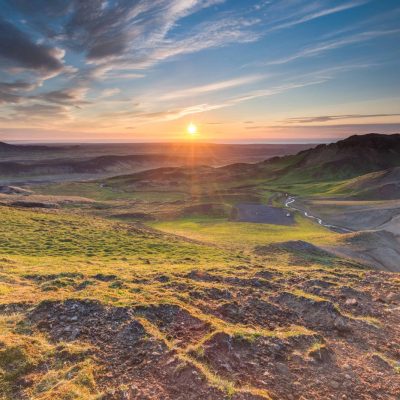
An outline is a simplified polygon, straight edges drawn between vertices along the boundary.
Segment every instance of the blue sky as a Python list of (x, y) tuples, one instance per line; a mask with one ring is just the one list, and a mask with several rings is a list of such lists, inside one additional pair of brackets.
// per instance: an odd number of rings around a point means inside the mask
[(357, 133), (379, 132), (392, 133), (400, 131), (400, 4), (397, 0), (153, 0), (0, 0), (0, 140), (63, 140), (168, 141), (185, 139), (185, 128), (191, 121), (199, 127), (198, 139), (221, 142), (327, 141)]

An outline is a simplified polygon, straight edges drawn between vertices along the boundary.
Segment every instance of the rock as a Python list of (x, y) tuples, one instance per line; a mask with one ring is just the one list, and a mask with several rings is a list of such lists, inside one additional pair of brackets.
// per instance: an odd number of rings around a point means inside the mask
[(343, 317), (337, 317), (334, 321), (334, 327), (340, 332), (350, 332), (351, 330), (351, 328), (347, 320)]
[(294, 313), (305, 322), (306, 326), (327, 330), (334, 328), (341, 332), (351, 331), (348, 319), (342, 315), (332, 302), (325, 300), (317, 300), (299, 295), (289, 292), (284, 292), (273, 299), (279, 304), (285, 307), (290, 311)]
[(355, 298), (350, 298), (352, 299), (347, 299), (345, 303), (348, 306), (355, 306), (359, 303), (358, 302)]
[(28, 190), (20, 187), (14, 186), (9, 186), (1, 185), (0, 188), (0, 193), (5, 194), (11, 194), (29, 195), (33, 193), (31, 190)]
[(331, 360), (331, 352), (326, 346), (322, 346), (314, 350), (312, 350), (309, 354), (309, 356), (313, 358), (315, 361), (320, 362), (327, 362)]
[(17, 207), (34, 208), (59, 208), (59, 205), (56, 203), (45, 202), (31, 201), (24, 201), (20, 200), (22, 201), (16, 201), (11, 203), (10, 202), (11, 206)]
[(332, 380), (329, 384), (332, 388), (336, 390), (339, 389), (340, 385), (339, 382), (338, 382), (334, 380)]
[(398, 302), (400, 302), (400, 293), (398, 293), (390, 292), (386, 297), (386, 301), (389, 303)]
[(283, 375), (289, 375), (290, 373), (290, 371), (286, 364), (280, 363), (276, 363), (276, 368), (278, 372), (279, 373)]

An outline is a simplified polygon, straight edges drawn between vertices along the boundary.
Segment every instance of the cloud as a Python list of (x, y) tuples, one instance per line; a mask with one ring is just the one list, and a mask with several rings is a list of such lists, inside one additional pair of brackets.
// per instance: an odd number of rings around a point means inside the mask
[[(354, 68), (371, 67), (371, 63), (360, 65), (350, 64), (328, 68), (298, 77), (279, 75), (269, 88), (262, 80), (268, 75), (251, 75), (202, 84), (195, 80), (191, 87), (171, 90), (158, 96), (146, 96), (146, 86), (165, 87), (170, 78), (167, 74), (161, 75), (156, 66), (163, 62), (172, 61), (187, 55), (231, 45), (252, 43), (267, 38), (268, 34), (364, 5), (369, 0), (261, 0), (249, 5), (245, 2), (229, 2), (224, 0), (3, 0), (4, 10), (0, 19), (0, 59), (1, 65), (0, 104), (8, 104), (4, 112), (15, 111), (14, 117), (29, 118), (36, 111), (41, 118), (53, 116), (57, 118), (74, 114), (76, 125), (92, 124), (91, 118), (97, 111), (99, 120), (112, 127), (121, 120), (128, 127), (132, 120), (142, 122), (177, 119), (183, 116), (231, 107), (252, 100), (327, 81), (337, 74)], [(349, 33), (328, 37), (281, 59), (269, 61), (269, 64), (282, 64), (299, 58), (315, 56), (333, 49), (396, 33), (386, 28), (337, 38)], [(185, 107), (176, 107), (170, 100), (185, 99)], [(147, 77), (145, 79), (125, 85), (123, 81)], [(90, 105), (87, 111), (73, 113), (75, 109)], [(203, 64), (192, 64), (187, 70), (202, 68)], [(249, 90), (255, 82), (264, 85), (254, 90)], [(228, 89), (239, 88), (235, 97)], [(243, 59), (255, 52), (243, 52)], [(236, 66), (229, 66), (229, 77)], [(201, 100), (191, 101), (190, 97), (201, 97)], [(120, 92), (116, 87), (121, 87), (122, 96), (114, 96)], [(210, 95), (224, 91), (216, 97)], [(229, 54), (218, 55), (221, 59)]]
[(102, 117), (108, 119), (112, 118), (134, 119), (140, 122), (159, 121), (166, 121), (175, 120), (189, 115), (202, 113), (220, 109), (234, 106), (244, 102), (259, 98), (272, 96), (278, 94), (291, 90), (317, 84), (321, 83), (323, 81), (319, 79), (315, 80), (292, 82), (279, 86), (251, 91), (239, 96), (229, 98), (224, 101), (217, 103), (203, 103), (190, 106), (158, 111), (147, 112), (133, 111), (127, 111), (108, 114)]
[(28, 35), (4, 19), (0, 19), (0, 56), (8, 67), (19, 67), (35, 71), (44, 74), (60, 72), (63, 68), (62, 59), (64, 55), (64, 51), (54, 47), (48, 47), (44, 45), (33, 42)]
[(256, 41), (263, 35), (252, 29), (255, 25), (259, 24), (259, 20), (255, 19), (235, 18), (230, 16), (217, 19), (198, 24), (196, 27), (179, 35), (158, 37), (155, 41), (153, 37), (148, 43), (140, 43), (133, 52), (108, 62), (112, 65), (114, 69), (125, 69), (129, 68), (134, 70), (147, 69), (163, 61), (185, 55), (199, 52), (208, 49), (223, 47), (233, 43), (248, 43)]
[(36, 83), (29, 82), (21, 80), (11, 82), (0, 82), (0, 104), (4, 104), (9, 103), (14, 104), (19, 103), (24, 100), (23, 92), (30, 91), (37, 87)]
[[(67, 46), (77, 51), (85, 53), (88, 60), (96, 62), (107, 60), (125, 55), (131, 51), (138, 51), (148, 48), (153, 48), (164, 41), (168, 33), (175, 25), (178, 20), (199, 10), (223, 2), (223, 0), (125, 0), (115, 1), (93, 0), (89, 1), (73, 0), (54, 0), (50, 2), (43, 0), (36, 1), (34, 6), (25, 0), (18, 0), (14, 2), (10, 0), (9, 3), (21, 12), (33, 26), (41, 30), (45, 35), (59, 38)], [(59, 27), (53, 31), (47, 25), (43, 23), (45, 15), (59, 21)], [(41, 29), (42, 23), (46, 28)]]
[(108, 88), (110, 89), (105, 89), (101, 92), (100, 97), (101, 98), (108, 98), (120, 93), (122, 91), (118, 88)]
[(128, 79), (127, 80), (144, 78), (146, 74), (130, 72), (116, 71), (109, 71), (104, 74), (104, 78), (107, 79), (111, 80), (115, 79), (122, 80)]
[(307, 47), (289, 56), (274, 60), (258, 63), (255, 65), (278, 65), (287, 63), (302, 58), (306, 58), (316, 56), (328, 51), (333, 50), (347, 46), (364, 42), (384, 36), (399, 34), (400, 33), (400, 29), (393, 29), (395, 30), (372, 31), (359, 33), (351, 36), (334, 40), (322, 42), (315, 45)]
[(7, 119), (12, 120), (16, 118), (33, 120), (52, 119), (56, 118), (61, 119), (69, 119), (69, 108), (65, 106), (61, 105), (47, 104), (26, 104), (15, 106), (12, 112)]
[(51, 103), (70, 105), (77, 107), (84, 104), (90, 104), (86, 101), (84, 99), (88, 89), (83, 87), (76, 87), (74, 88), (68, 88), (47, 92), (31, 97), (32, 99), (39, 100)]
[[(278, 8), (284, 13), (285, 17), (282, 18), (283, 22), (278, 22), (272, 25), (267, 31), (270, 32), (285, 29), (333, 14), (334, 14), (367, 4), (371, 0), (356, 0), (333, 6), (331, 1), (323, 1), (305, 2), (303, 6), (294, 3), (294, 7), (292, 7), (295, 11), (290, 14), (290, 9), (288, 1), (283, 1), (279, 4), (278, 2)], [(287, 17), (288, 10), (289, 8), (289, 14)]]
[(198, 86), (185, 89), (168, 93), (160, 97), (161, 100), (168, 100), (195, 96), (217, 91), (219, 91), (241, 86), (258, 81), (266, 77), (262, 75), (252, 75), (250, 76), (240, 77), (234, 79), (211, 83), (206, 85)]
[(376, 118), (383, 117), (387, 117), (400, 116), (400, 113), (390, 113), (388, 114), (359, 114), (337, 115), (330, 115), (310, 117), (301, 117), (287, 118), (284, 122), (296, 124), (300, 124), (317, 123), (334, 121), (338, 120), (353, 119)]
[(327, 82), (337, 74), (347, 71), (359, 68), (370, 68), (371, 64), (356, 64), (352, 65), (340, 65), (320, 70), (317, 70), (302, 76), (298, 76), (296, 80), (286, 82), (276, 86), (249, 91), (237, 96), (228, 98), (223, 101), (216, 103), (202, 103), (189, 106), (163, 110), (146, 112), (138, 111), (125, 111), (107, 114), (102, 117), (109, 119), (111, 118), (134, 119), (139, 122), (150, 122), (175, 120), (189, 115), (203, 113), (234, 106), (242, 103), (260, 98), (268, 97), (287, 92), (292, 90), (319, 84)]

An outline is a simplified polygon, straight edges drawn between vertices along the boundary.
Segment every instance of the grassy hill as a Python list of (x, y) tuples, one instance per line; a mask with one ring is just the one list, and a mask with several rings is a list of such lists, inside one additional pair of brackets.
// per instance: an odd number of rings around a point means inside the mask
[(264, 163), (266, 173), (274, 172), (275, 181), (281, 183), (297, 183), (314, 181), (337, 181), (346, 179), (372, 172), (400, 166), (400, 134), (391, 135), (370, 134), (359, 136), (352, 136), (346, 139), (333, 143), (325, 145), (320, 145), (312, 149), (303, 151), (293, 156), (289, 156), (268, 160)]
[[(71, 210), (25, 210), (2, 206), (0, 212), (2, 222), (0, 229), (0, 395), (2, 399), (76, 399), (85, 400), (137, 398), (160, 399), (188, 399), (236, 400), (289, 399), (300, 393), (308, 398), (324, 399), (328, 390), (339, 398), (346, 394), (356, 398), (363, 393), (384, 394), (389, 400), (398, 392), (398, 363), (393, 345), (399, 337), (395, 315), (388, 308), (398, 305), (399, 278), (385, 273), (373, 273), (352, 262), (338, 258), (298, 239), (302, 238), (318, 243), (335, 241), (336, 235), (304, 219), (290, 234), (288, 226), (277, 229), (267, 225), (229, 223), (225, 221), (180, 223), (175, 232), (195, 239), (208, 240), (209, 244), (153, 230), (140, 225), (115, 222)], [(291, 237), (296, 241), (281, 243)]]
[[(0, 400), (124, 400), (128, 399), (211, 400), (376, 399), (395, 399), (400, 391), (399, 336), (400, 274), (369, 270), (362, 262), (373, 262), (385, 249), (385, 242), (394, 243), (394, 234), (379, 234), (379, 242), (371, 231), (340, 235), (293, 211), (293, 225), (281, 225), (230, 221), (231, 206), (241, 202), (263, 202), (278, 207), (286, 197), (284, 191), (313, 197), (313, 202), (328, 194), (340, 197), (363, 195), (366, 189), (380, 188), (398, 179), (398, 168), (340, 180), (344, 175), (331, 169), (329, 177), (317, 181), (313, 174), (325, 162), (321, 153), (335, 154), (328, 146), (258, 164), (236, 164), (224, 167), (163, 168), (88, 182), (60, 182), (31, 187), (33, 193), (3, 193), (0, 197)], [(345, 214), (335, 200), (320, 200), (319, 207), (339, 217)], [(366, 212), (373, 220), (379, 213), (362, 210), (366, 202), (346, 201), (358, 211)], [(366, 256), (355, 261), (352, 254), (361, 252)], [(37, 208), (50, 201), (56, 208)], [(371, 245), (371, 252), (363, 251), (366, 241)], [(21, 198), (33, 208), (22, 208)], [(386, 213), (379, 218), (386, 222)]]
[(350, 198), (368, 200), (391, 200), (400, 198), (400, 168), (398, 167), (367, 174), (351, 179), (335, 187), (330, 193), (333, 195), (344, 195)]

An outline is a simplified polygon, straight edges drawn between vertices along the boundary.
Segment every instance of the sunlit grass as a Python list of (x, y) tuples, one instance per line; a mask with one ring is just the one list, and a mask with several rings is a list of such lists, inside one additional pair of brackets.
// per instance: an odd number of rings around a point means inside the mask
[(194, 239), (210, 243), (239, 248), (246, 248), (254, 246), (292, 240), (302, 240), (311, 242), (315, 244), (331, 244), (336, 241), (339, 235), (300, 216), (297, 216), (295, 226), (289, 226), (236, 222), (229, 221), (225, 219), (197, 218), (188, 218), (171, 221), (162, 221), (151, 223), (151, 226), (166, 232), (184, 236)]

